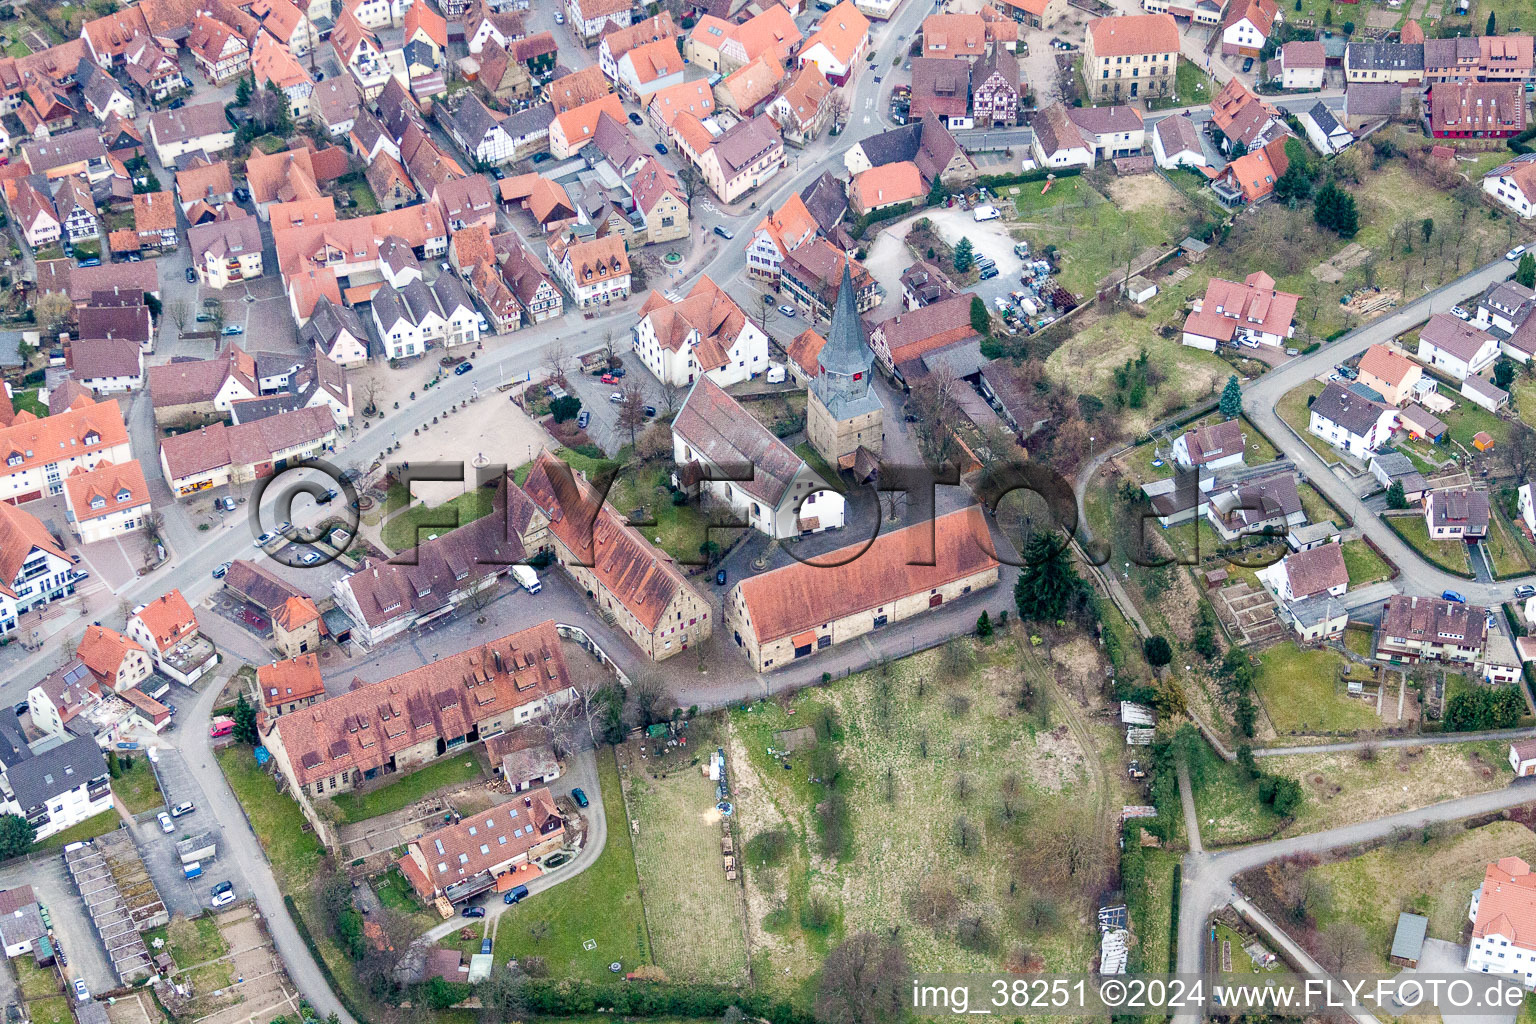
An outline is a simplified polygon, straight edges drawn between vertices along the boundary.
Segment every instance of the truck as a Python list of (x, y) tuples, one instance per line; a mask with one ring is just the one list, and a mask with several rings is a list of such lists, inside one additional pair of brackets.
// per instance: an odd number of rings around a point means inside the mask
[(516, 582), (527, 592), (531, 594), (539, 593), (541, 589), (541, 584), (536, 572), (531, 568), (525, 565), (514, 565), (511, 571)]
[(973, 211), (973, 217), (976, 222), (980, 222), (998, 219), (1001, 215), (998, 209), (995, 206), (988, 204), (976, 206)]

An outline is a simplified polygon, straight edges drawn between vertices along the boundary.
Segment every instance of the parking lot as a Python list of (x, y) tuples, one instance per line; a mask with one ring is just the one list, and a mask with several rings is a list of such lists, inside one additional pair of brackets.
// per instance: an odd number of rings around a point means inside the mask
[[(611, 395), (637, 385), (648, 403), (660, 413), (665, 411), (662, 385), (645, 367), (633, 352), (626, 351), (624, 355), (625, 376), (616, 384), (603, 384), (600, 378), (583, 372), (572, 372), (567, 375), (569, 391), (581, 400), (582, 408), (591, 412), (591, 420), (585, 431), (610, 456), (630, 442), (629, 430), (619, 426), (618, 404), (610, 400)], [(676, 396), (679, 403), (686, 395), (685, 388)]]
[(118, 980), (107, 961), (104, 948), (95, 932), (83, 902), (66, 872), (62, 854), (54, 852), (12, 862), (0, 871), (0, 890), (30, 883), (39, 902), (48, 908), (58, 945), (68, 962), (63, 971), (71, 978), (83, 978), (91, 992), (101, 992), (117, 988)]
[(1013, 251), (1014, 241), (1008, 231), (1008, 221), (1003, 218), (979, 222), (974, 219), (974, 212), (957, 205), (953, 207), (931, 211), (928, 215), (941, 237), (951, 245), (957, 244), (962, 237), (970, 239), (976, 256), (986, 256), (995, 261), (999, 272), (997, 276), (971, 286), (971, 290), (983, 297), (991, 308), (993, 297), (1005, 295), (1019, 287), (1019, 276), (1024, 263)]
[[(194, 804), (195, 810), (172, 820), (176, 830), (169, 834), (164, 833), (157, 818), (151, 814), (135, 826), (136, 839), (145, 864), (168, 910), (174, 915), (195, 916), (208, 906), (212, 886), (227, 879), (233, 883), (238, 897), (243, 898), (252, 894), (249, 885), (232, 860), (223, 858), (224, 833), (211, 812), (205, 809), (205, 795), (195, 772), (178, 749), (163, 747), (156, 751), (155, 768), (168, 808), (187, 801)], [(175, 846), (182, 838), (212, 831), (219, 850), (211, 861), (203, 861), (203, 875), (190, 881), (185, 878)]]

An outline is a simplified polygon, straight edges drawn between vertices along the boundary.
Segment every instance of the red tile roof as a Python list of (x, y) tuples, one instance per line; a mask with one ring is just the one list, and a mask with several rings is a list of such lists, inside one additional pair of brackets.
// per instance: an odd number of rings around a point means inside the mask
[(179, 590), (175, 588), (148, 603), (135, 614), (149, 631), (158, 649), (163, 652), (184, 639), (197, 633), (199, 626), (194, 612)]
[(323, 697), (325, 692), (317, 656), (313, 651), (294, 658), (257, 667), (257, 681), (263, 704), (269, 708), (286, 703)]

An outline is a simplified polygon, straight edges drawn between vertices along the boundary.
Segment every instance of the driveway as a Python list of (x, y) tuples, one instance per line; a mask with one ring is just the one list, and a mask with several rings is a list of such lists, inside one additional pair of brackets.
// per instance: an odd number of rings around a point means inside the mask
[(62, 852), (40, 854), (12, 862), (0, 871), (0, 890), (30, 883), (39, 902), (49, 910), (57, 942), (68, 958), (67, 976), (83, 978), (92, 992), (103, 992), (118, 988), (119, 982), (106, 958), (105, 949), (95, 931), (82, 900), (66, 872)]
[[(582, 814), (587, 826), (587, 835), (584, 845), (575, 857), (563, 865), (538, 876), (526, 883), (530, 899), (583, 872), (595, 862), (606, 845), (607, 825), (602, 793), (598, 777), (595, 751), (588, 749), (571, 756), (567, 762), (565, 773), (549, 787), (556, 796), (569, 797), (572, 788), (582, 788), (589, 801), (589, 806)], [(495, 931), (495, 922), (508, 907), (501, 894), (494, 893), (463, 904), (484, 906), (486, 910), (482, 934), (493, 938)], [(429, 929), (417, 942), (434, 943), (463, 927), (463, 918), (455, 916)]]
[[(172, 912), (193, 916), (201, 912), (209, 897), (209, 887), (216, 882), (228, 880), (234, 883), (237, 894), (243, 897), (251, 892), (250, 886), (234, 858), (230, 857), (229, 843), (223, 826), (210, 809), (209, 800), (196, 772), (191, 769), (181, 751), (173, 747), (160, 747), (156, 752), (156, 773), (168, 808), (183, 803), (193, 803), (195, 810), (172, 820), (176, 831), (165, 835), (154, 817), (137, 826), (140, 852), (167, 906)], [(179, 839), (212, 831), (217, 845), (215, 857), (202, 862), (203, 876), (190, 881), (185, 878), (175, 844)]]
[[(1428, 975), (1451, 975), (1464, 974), (1471, 985), (1476, 986), (1481, 982), (1490, 986), (1498, 983), (1492, 978), (1485, 978), (1481, 975), (1468, 973), (1466, 969), (1468, 947), (1445, 940), (1425, 938), (1418, 966), (1405, 969), (1398, 977), (1402, 979)], [(1514, 1024), (1518, 1013), (1497, 1013), (1486, 1012), (1477, 1014), (1477, 1020), (1489, 1024)]]

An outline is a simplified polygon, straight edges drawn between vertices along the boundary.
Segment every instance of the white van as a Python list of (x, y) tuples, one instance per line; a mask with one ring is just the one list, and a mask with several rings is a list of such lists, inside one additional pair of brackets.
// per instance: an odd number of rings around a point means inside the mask
[(513, 565), (511, 571), (515, 580), (524, 590), (531, 594), (535, 594), (541, 591), (541, 584), (535, 571), (526, 565)]
[(974, 220), (977, 222), (989, 221), (994, 219), (998, 219), (1001, 215), (999, 211), (995, 206), (989, 205), (980, 205), (974, 208), (973, 213)]

